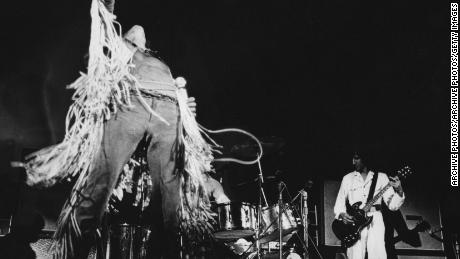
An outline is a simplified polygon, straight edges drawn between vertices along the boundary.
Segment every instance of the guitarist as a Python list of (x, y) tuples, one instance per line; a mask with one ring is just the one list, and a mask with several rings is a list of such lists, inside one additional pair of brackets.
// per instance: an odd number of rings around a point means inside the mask
[(363, 155), (359, 153), (355, 153), (353, 160), (354, 171), (347, 174), (343, 178), (334, 208), (335, 218), (341, 220), (346, 224), (354, 224), (354, 218), (347, 213), (347, 203), (352, 204), (359, 202), (365, 204), (369, 196), (373, 197), (381, 188), (389, 183), (393, 188), (388, 189), (384, 194), (382, 198), (373, 205), (368, 215), (374, 217), (369, 226), (365, 228), (361, 231), (361, 239), (352, 246), (347, 249), (347, 255), (349, 259), (364, 259), (367, 251), (369, 259), (387, 259), (384, 240), (385, 228), (381, 211), (382, 199), (391, 211), (398, 210), (403, 203), (405, 198), (401, 183), (398, 177), (389, 177), (383, 173), (378, 173), (373, 193), (369, 195), (374, 177), (376, 174), (368, 168), (368, 162)]

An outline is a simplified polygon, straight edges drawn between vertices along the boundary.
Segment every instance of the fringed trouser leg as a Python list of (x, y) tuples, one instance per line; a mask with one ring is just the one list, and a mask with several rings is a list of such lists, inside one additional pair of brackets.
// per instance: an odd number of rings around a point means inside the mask
[(157, 179), (160, 188), (162, 204), (161, 208), (156, 208), (162, 210), (166, 237), (167, 258), (177, 258), (178, 250), (177, 241), (178, 217), (177, 212), (180, 203), (179, 190), (179, 176), (175, 174), (175, 146), (177, 139), (177, 126), (179, 118), (177, 105), (171, 101), (161, 100), (157, 98), (150, 98), (146, 99), (153, 109), (171, 124), (167, 125), (151, 114), (133, 97), (134, 108), (120, 110), (110, 120), (106, 122), (102, 144), (88, 177), (86, 185), (81, 189), (79, 202), (75, 209), (75, 215), (83, 237), (75, 243), (78, 257), (85, 258), (89, 249), (89, 243), (93, 238), (95, 229), (99, 224), (122, 168), (132, 155), (141, 139), (146, 133), (151, 139), (148, 154), (148, 160), (152, 178)]
[[(148, 131), (152, 133), (150, 143), (147, 152), (147, 159), (154, 187), (152, 201), (161, 201), (161, 204), (153, 203), (155, 214), (159, 216), (158, 209), (162, 215), (154, 218), (162, 220), (163, 226), (163, 230), (161, 234), (154, 237), (159, 243), (164, 253), (164, 258), (173, 259), (179, 258), (179, 254), (180, 248), (178, 244), (179, 221), (178, 212), (180, 204), (180, 176), (176, 172), (177, 143), (178, 137), (177, 126), (179, 118), (177, 104), (169, 101), (160, 101), (154, 106), (159, 114), (171, 124), (169, 126), (159, 123), (152, 123)], [(159, 257), (160, 251), (151, 251), (151, 254)], [(157, 119), (152, 116), (152, 121)]]

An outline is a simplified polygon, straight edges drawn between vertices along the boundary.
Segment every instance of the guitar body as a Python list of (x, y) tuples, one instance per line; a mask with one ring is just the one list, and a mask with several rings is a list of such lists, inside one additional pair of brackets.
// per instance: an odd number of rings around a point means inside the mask
[(343, 221), (335, 219), (332, 224), (332, 229), (337, 238), (341, 240), (343, 246), (347, 248), (352, 246), (361, 238), (360, 234), (361, 230), (368, 226), (372, 221), (372, 216), (368, 217), (364, 211), (359, 208), (362, 203), (361, 202), (357, 202), (347, 209), (347, 213), (355, 218), (355, 224), (345, 224)]

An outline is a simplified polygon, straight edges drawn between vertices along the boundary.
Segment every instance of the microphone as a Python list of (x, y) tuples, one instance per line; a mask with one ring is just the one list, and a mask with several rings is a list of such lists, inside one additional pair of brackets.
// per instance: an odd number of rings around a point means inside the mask
[(278, 184), (279, 199), (282, 200), (282, 194), (284, 182), (282, 181), (281, 180)]
[(283, 181), (280, 181), (278, 184), (278, 190), (280, 193), (283, 189), (283, 185), (284, 185)]
[(304, 187), (301, 189), (299, 191), (295, 197), (291, 200), (291, 203), (293, 203), (300, 195), (304, 197), (305, 199), (307, 196), (307, 192), (310, 191), (311, 191), (314, 182), (310, 179), (308, 179), (305, 183)]

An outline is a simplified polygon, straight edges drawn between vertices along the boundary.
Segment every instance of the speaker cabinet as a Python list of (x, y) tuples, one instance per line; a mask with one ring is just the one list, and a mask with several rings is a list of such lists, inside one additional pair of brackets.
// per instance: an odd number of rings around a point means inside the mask
[(335, 216), (333, 210), (335, 203), (336, 198), (340, 187), (340, 182), (336, 181), (325, 181), (323, 185), (322, 193), (323, 192), (321, 203), (321, 210), (322, 214), (321, 221), (322, 244), (328, 246), (340, 246), (341, 244), (339, 239), (337, 239), (332, 231), (331, 226)]

